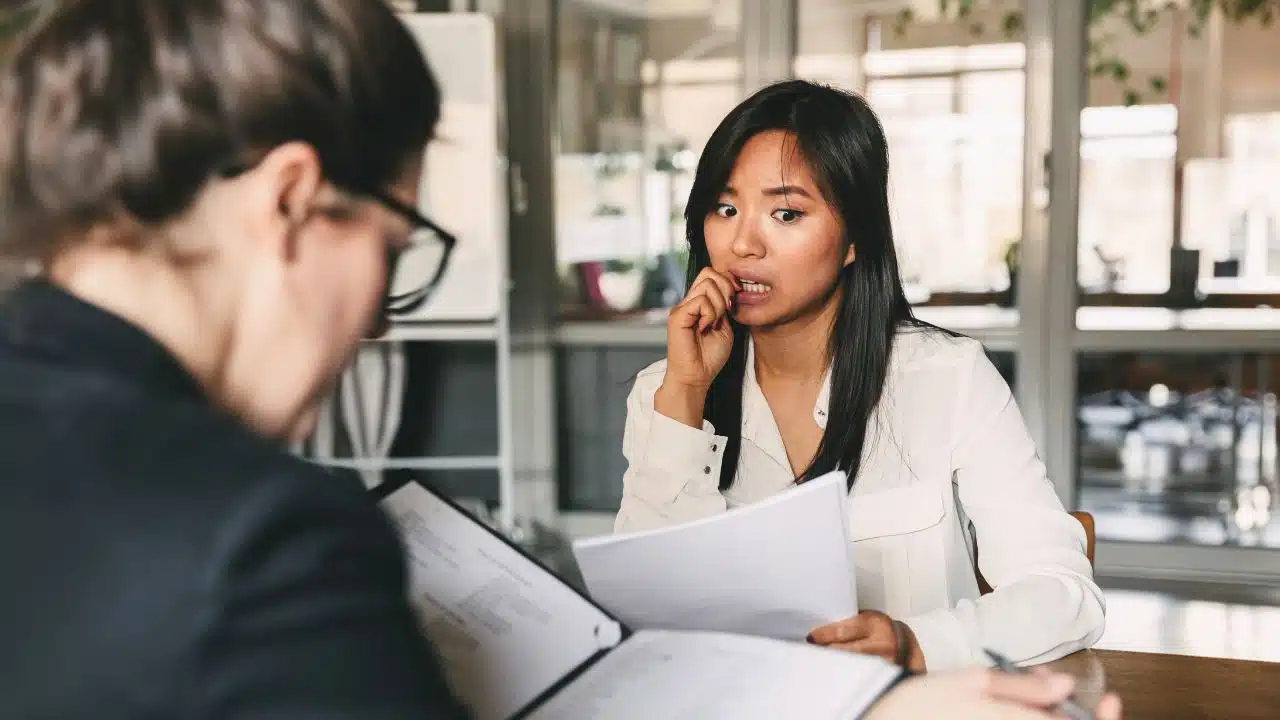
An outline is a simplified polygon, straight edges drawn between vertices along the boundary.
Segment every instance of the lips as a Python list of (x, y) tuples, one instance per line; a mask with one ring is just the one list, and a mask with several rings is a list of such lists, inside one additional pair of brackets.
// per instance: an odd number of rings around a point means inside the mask
[(735, 296), (735, 303), (740, 306), (756, 305), (767, 301), (774, 288), (762, 278), (751, 274), (734, 272), (729, 272), (737, 280), (740, 290)]

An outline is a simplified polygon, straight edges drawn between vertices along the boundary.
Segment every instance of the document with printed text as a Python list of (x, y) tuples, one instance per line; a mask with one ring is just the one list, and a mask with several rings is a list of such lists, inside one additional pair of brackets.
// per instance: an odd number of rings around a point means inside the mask
[(388, 495), (381, 503), (400, 531), (409, 561), (410, 597), (425, 633), (435, 646), (455, 691), (478, 720), (529, 718), (539, 720), (732, 718), (743, 720), (789, 717), (829, 719), (856, 717), (901, 676), (901, 669), (880, 659), (765, 638), (701, 632), (633, 630), (450, 501), (412, 482)]
[(802, 640), (813, 628), (857, 614), (855, 575), (847, 534), (846, 475), (837, 472), (824, 475), (766, 500), (705, 519), (661, 529), (575, 541), (574, 551), (592, 599), (632, 628), (729, 632), (791, 640)]

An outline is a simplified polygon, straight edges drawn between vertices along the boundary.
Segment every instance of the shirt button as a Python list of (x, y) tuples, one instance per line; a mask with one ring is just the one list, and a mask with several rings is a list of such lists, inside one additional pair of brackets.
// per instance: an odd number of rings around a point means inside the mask
[(705, 466), (704, 469), (704, 474), (710, 474), (711, 472), (711, 467), (709, 466)]
[(715, 453), (718, 449), (718, 444), (714, 444), (711, 446), (711, 450)]

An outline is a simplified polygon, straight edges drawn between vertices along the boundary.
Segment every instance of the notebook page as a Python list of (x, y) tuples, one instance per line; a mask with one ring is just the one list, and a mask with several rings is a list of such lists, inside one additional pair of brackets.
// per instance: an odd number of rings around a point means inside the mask
[(809, 720), (846, 720), (859, 716), (902, 674), (899, 668), (878, 658), (753, 637), (691, 632), (640, 631), (603, 658), (530, 715), (528, 720), (655, 720), (703, 720), (707, 718), (733, 718), (737, 720), (775, 720), (779, 718), (805, 718)]
[(478, 521), (412, 482), (384, 499), (381, 504), (399, 528), (408, 558), (410, 596), (423, 628), (440, 655), (454, 689), (479, 720), (505, 718), (519, 710), (602, 649), (616, 645), (621, 639), (621, 629), (613, 620), (550, 573), (482, 526)]

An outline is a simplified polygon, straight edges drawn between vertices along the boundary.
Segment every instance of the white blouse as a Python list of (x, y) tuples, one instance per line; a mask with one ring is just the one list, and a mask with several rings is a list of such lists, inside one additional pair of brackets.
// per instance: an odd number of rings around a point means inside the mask
[[(930, 670), (989, 663), (982, 650), (989, 647), (1023, 664), (1046, 662), (1093, 645), (1104, 631), (1104, 597), (1092, 578), (1083, 527), (1063, 509), (1007, 385), (975, 340), (912, 329), (897, 334), (885, 391), (869, 428), (862, 464), (848, 502), (859, 608), (880, 610), (909, 624), (917, 637)], [(732, 488), (721, 494), (718, 484), (725, 439), (708, 423), (698, 430), (654, 412), (653, 399), (666, 371), (663, 360), (640, 372), (629, 398), (623, 448), (628, 464), (616, 531), (648, 529), (706, 517), (783, 492), (794, 481), (782, 438), (755, 375), (750, 352), (745, 375), (739, 468)], [(828, 374), (813, 411), (816, 424), (826, 428), (830, 383)], [(973, 561), (976, 539), (981, 573), (995, 591), (980, 597)]]

